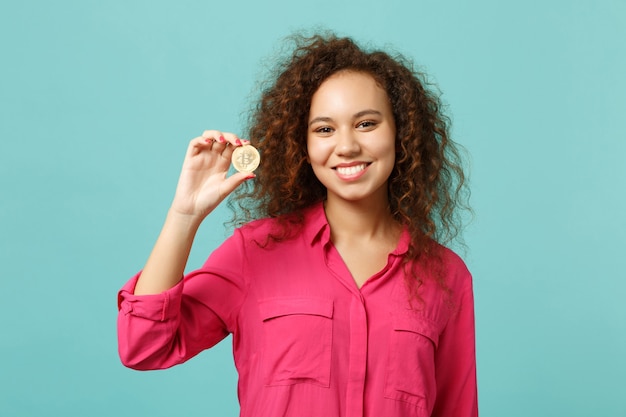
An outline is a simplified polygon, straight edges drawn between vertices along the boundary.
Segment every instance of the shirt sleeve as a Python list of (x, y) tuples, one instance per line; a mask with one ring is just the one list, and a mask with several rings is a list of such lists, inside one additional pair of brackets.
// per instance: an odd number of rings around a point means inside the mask
[(163, 369), (182, 363), (204, 350), (213, 346), (226, 337), (235, 328), (239, 311), (247, 290), (247, 285), (243, 272), (243, 238), (238, 230), (212, 253), (202, 268), (187, 275), (176, 285), (163, 293), (152, 295), (133, 295), (139, 273), (125, 284), (118, 294), (118, 348), (120, 359), (125, 366), (140, 370)]
[(432, 417), (478, 417), (476, 367), (474, 306), (471, 276), (463, 264), (459, 272), (463, 286), (454, 306), (454, 310), (441, 336), (435, 359), (435, 363), (437, 386), (437, 395)]

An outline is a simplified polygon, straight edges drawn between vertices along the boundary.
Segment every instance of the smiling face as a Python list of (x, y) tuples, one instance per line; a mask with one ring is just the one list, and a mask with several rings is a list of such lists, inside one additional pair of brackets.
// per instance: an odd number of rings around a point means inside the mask
[(324, 81), (312, 97), (308, 123), (307, 148), (309, 161), (316, 176), (326, 188), (328, 202), (338, 198), (346, 201), (388, 204), (387, 183), (395, 163), (395, 137), (396, 131), (392, 109), (387, 94), (368, 73), (344, 71), (335, 74)]

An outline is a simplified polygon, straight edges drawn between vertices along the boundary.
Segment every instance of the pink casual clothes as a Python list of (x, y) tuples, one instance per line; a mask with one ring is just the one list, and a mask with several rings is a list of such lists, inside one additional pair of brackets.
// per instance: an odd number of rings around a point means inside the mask
[(118, 337), (120, 358), (126, 366), (142, 370), (166, 368), (183, 362), (232, 334), (235, 364), (239, 374), (238, 390), (242, 417), (340, 417), (424, 417), (428, 416), (459, 417), (477, 416), (473, 297), (471, 277), (462, 260), (446, 249), (445, 264), (453, 302), (433, 280), (426, 279), (419, 290), (424, 304), (414, 302), (411, 308), (404, 278), (402, 261), (408, 247), (409, 235), (404, 233), (395, 251), (388, 255), (388, 264), (359, 289), (330, 239), (330, 231), (321, 203), (306, 211), (304, 230), (295, 238), (261, 247), (275, 223), (270, 219), (256, 221), (236, 230), (208, 259), (202, 268), (190, 274), (172, 289), (158, 295), (134, 296), (133, 292), (137, 277), (129, 281), (119, 293)]

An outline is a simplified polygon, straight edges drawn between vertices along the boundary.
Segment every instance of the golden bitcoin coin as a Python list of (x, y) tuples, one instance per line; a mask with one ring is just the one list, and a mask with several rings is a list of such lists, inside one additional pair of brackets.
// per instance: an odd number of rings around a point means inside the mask
[(233, 165), (237, 171), (242, 172), (252, 172), (259, 166), (260, 160), (260, 155), (257, 149), (250, 145), (244, 145), (235, 148), (232, 154), (231, 160)]

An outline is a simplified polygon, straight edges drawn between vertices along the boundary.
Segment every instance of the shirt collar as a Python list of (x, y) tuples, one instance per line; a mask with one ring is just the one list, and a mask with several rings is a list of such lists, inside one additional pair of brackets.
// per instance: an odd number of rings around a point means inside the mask
[(324, 210), (323, 201), (311, 205), (304, 213), (304, 234), (308, 243), (313, 246), (318, 241), (325, 243), (330, 240), (330, 228)]
[[(312, 246), (318, 241), (324, 244), (330, 242), (330, 227), (327, 220), (324, 209), (323, 201), (314, 204), (305, 210), (304, 215), (304, 234), (307, 242)], [(397, 247), (390, 253), (393, 255), (400, 256), (405, 254), (408, 250), (410, 240), (410, 234), (407, 227), (404, 227), (401, 234)]]
[(402, 231), (401, 234), (398, 244), (395, 250), (390, 253), (393, 255), (400, 256), (405, 254), (408, 250), (411, 239), (410, 234), (407, 227), (405, 226)]

